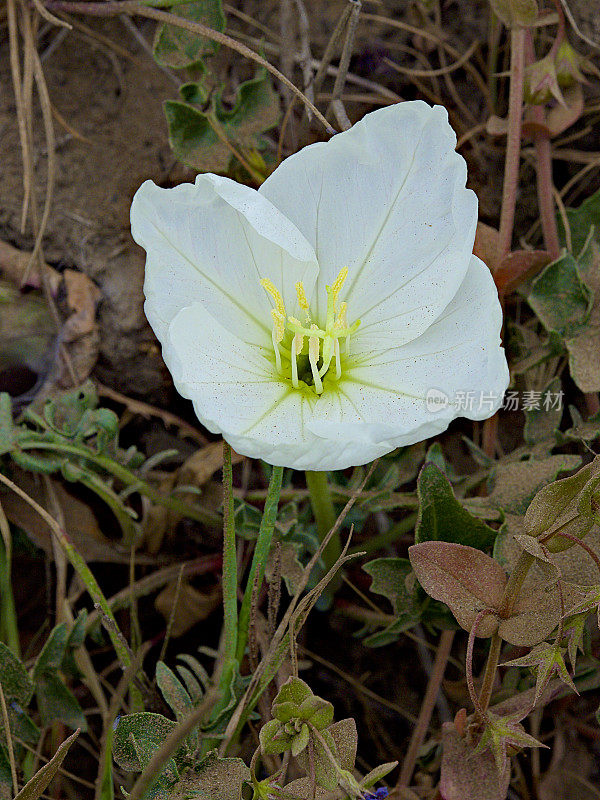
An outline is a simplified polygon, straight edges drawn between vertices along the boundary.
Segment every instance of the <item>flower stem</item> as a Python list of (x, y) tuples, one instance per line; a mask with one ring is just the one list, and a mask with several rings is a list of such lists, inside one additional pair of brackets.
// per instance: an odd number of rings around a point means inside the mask
[(251, 565), (248, 575), (246, 587), (240, 611), (238, 623), (236, 658), (238, 662), (242, 661), (248, 637), (252, 596), (255, 584), (260, 587), (264, 577), (267, 558), (269, 554), (278, 508), (283, 472), (283, 467), (273, 466), (270, 482)]
[[(316, 523), (319, 540), (322, 541), (333, 527), (336, 521), (337, 516), (335, 512), (326, 472), (306, 471), (306, 481), (310, 496), (310, 500)], [(337, 561), (341, 553), (341, 545), (339, 534), (335, 534), (330, 540), (323, 552), (324, 572), (327, 573)], [(335, 591), (335, 578), (331, 585), (331, 590)], [(339, 586), (339, 576), (337, 580)]]
[(231, 448), (225, 441), (223, 447), (223, 492), (224, 496), (223, 509), (223, 556), (222, 579), (225, 648), (224, 657), (224, 665), (220, 688), (223, 692), (223, 699), (228, 700), (230, 682), (233, 672), (236, 657), (238, 621), (237, 589), (238, 585), (236, 539), (235, 528)]

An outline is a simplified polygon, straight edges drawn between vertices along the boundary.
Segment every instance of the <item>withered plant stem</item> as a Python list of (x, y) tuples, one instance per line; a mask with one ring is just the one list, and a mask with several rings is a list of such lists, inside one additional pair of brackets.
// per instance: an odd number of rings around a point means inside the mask
[(401, 773), (396, 788), (400, 789), (409, 785), (414, 769), (418, 754), (427, 733), (436, 702), (444, 676), (454, 639), (455, 632), (450, 630), (444, 630), (441, 634), (433, 666), (417, 722), (413, 731), (406, 755), (402, 763)]

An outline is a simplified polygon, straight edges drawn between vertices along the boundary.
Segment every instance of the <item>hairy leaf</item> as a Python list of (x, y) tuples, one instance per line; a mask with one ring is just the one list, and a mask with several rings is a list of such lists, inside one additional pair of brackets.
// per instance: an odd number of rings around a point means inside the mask
[(470, 514), (455, 497), (448, 479), (438, 466), (431, 462), (426, 462), (420, 473), (417, 488), (419, 500), (419, 513), (415, 535), (415, 542), (434, 541), (454, 542), (483, 550), (492, 547), (497, 533), (484, 522)]
[[(454, 543), (429, 541), (414, 545), (409, 548), (409, 557), (420, 584), (430, 596), (448, 605), (458, 622), (465, 630), (470, 631), (478, 614), (485, 609), (498, 608), (502, 600), (506, 579), (504, 571), (496, 561), (479, 550)], [(498, 628), (498, 619), (489, 614), (481, 620), (476, 634), (483, 637), (489, 636)]]

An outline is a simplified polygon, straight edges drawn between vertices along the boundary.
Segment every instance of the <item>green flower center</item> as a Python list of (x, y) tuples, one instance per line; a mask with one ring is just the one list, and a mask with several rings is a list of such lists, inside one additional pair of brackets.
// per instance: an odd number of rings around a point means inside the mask
[(277, 373), (290, 380), (294, 388), (299, 389), (301, 383), (311, 387), (318, 396), (323, 393), (323, 378), (332, 370), (331, 374), (337, 380), (341, 379), (343, 362), (349, 355), (351, 338), (361, 323), (357, 320), (350, 326), (347, 322), (347, 303), (337, 301), (348, 274), (348, 267), (343, 267), (333, 284), (325, 287), (327, 295), (326, 325), (322, 328), (313, 322), (309, 305), (302, 282), (296, 282), (295, 287), (299, 306), (305, 316), (304, 323), (293, 316), (288, 315), (281, 294), (270, 280), (262, 279), (261, 284), (275, 304), (271, 311), (273, 320), (272, 337)]

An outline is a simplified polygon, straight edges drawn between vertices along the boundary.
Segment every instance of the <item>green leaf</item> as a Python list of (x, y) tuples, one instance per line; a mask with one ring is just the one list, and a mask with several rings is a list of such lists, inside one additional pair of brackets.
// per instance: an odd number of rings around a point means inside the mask
[(240, 800), (244, 782), (250, 780), (250, 770), (240, 758), (219, 758), (216, 751), (211, 751), (198, 766), (193, 774), (181, 780), (170, 789), (169, 796), (170, 800), (234, 800)]
[[(173, 25), (162, 24), (157, 27), (154, 40), (153, 53), (155, 60), (161, 65), (176, 69), (181, 69), (197, 64), (203, 57), (216, 53), (220, 45), (212, 40)], [(219, 32), (223, 32), (225, 28), (225, 17), (223, 12), (221, 0), (193, 0), (189, 2), (172, 3), (171, 12), (184, 19), (199, 23)]]
[(35, 690), (39, 713), (44, 725), (48, 725), (58, 719), (73, 729), (87, 730), (87, 722), (80, 705), (75, 697), (55, 673), (47, 672), (37, 676), (35, 680)]
[(279, 719), (277, 712), (277, 707), (282, 704), (292, 704), (296, 709), (308, 698), (312, 697), (313, 693), (309, 686), (301, 679), (297, 677), (290, 677), (282, 686), (273, 702), (272, 709), (273, 716)]
[(175, 715), (177, 720), (180, 721), (189, 715), (193, 709), (194, 705), (186, 689), (173, 672), (160, 660), (156, 667), (156, 678), (157, 684), (166, 702), (170, 707)]
[(523, 667), (530, 667), (536, 676), (536, 681), (534, 705), (536, 704), (553, 676), (555, 675), (577, 694), (579, 693), (567, 669), (564, 658), (566, 649), (557, 644), (551, 644), (547, 642), (542, 642), (531, 649), (529, 653), (525, 656), (505, 662), (502, 666)]
[[(336, 745), (332, 735), (328, 730), (324, 730), (317, 736), (311, 734), (313, 758), (314, 770), (317, 785), (329, 791), (333, 791), (338, 784), (338, 775), (339, 767), (337, 763), (339, 757), (337, 751)], [(306, 773), (310, 774), (308, 748), (298, 755), (298, 763)]]
[(127, 771), (138, 772), (143, 768), (138, 753), (142, 751), (150, 756), (161, 747), (165, 739), (177, 724), (159, 714), (148, 712), (140, 712), (124, 716), (120, 719), (115, 732), (113, 755), (114, 759), (119, 766)]
[(538, 408), (525, 411), (524, 438), (527, 444), (536, 445), (543, 442), (556, 443), (557, 433), (562, 416), (562, 403), (555, 403), (557, 394), (561, 399), (563, 395), (560, 377), (555, 377), (542, 391)]
[(364, 571), (372, 577), (370, 591), (384, 596), (390, 601), (395, 615), (400, 615), (415, 610), (414, 582), (409, 586), (407, 582), (414, 573), (409, 560), (405, 558), (379, 558), (369, 562), (363, 566)]
[[(570, 230), (573, 255), (579, 260), (590, 239), (590, 232), (594, 238), (600, 237), (600, 189), (588, 198), (577, 208), (567, 208), (566, 212)], [(566, 239), (562, 217), (558, 215), (557, 220), (561, 242), (566, 247)]]
[(13, 794), (12, 774), (8, 755), (4, 747), (0, 743), (0, 800), (12, 800)]
[(270, 720), (260, 729), (259, 736), (262, 752), (268, 755), (272, 755), (282, 753), (289, 749), (291, 745), (291, 737), (283, 732), (281, 723), (275, 719)]
[(508, 27), (531, 27), (535, 22), (539, 12), (538, 6), (536, 0), (491, 0), (491, 4), (494, 11), (503, 23)]
[(26, 707), (29, 703), (32, 697), (34, 689), (33, 683), (27, 672), (20, 661), (4, 643), (0, 642), (0, 680), (6, 701), (9, 706), (11, 702), (15, 702), (21, 706)]
[(61, 666), (64, 657), (68, 636), (68, 631), (65, 623), (61, 623), (52, 630), (48, 638), (37, 659), (33, 669), (33, 679), (35, 683), (38, 677), (49, 671), (56, 672)]
[(83, 645), (86, 634), (87, 612), (84, 608), (79, 613), (69, 633), (65, 648), (65, 652), (61, 664), (61, 671), (66, 674), (74, 678), (78, 677), (80, 673), (73, 656), (74, 651)]
[(580, 332), (590, 316), (592, 294), (581, 278), (578, 262), (568, 253), (547, 266), (535, 280), (528, 298), (528, 302), (548, 332), (557, 332), (564, 338), (569, 338)]
[(50, 761), (41, 768), (28, 782), (13, 800), (38, 800), (52, 781), (59, 769), (71, 746), (79, 734), (77, 731), (61, 744)]
[(165, 102), (164, 108), (169, 130), (169, 140), (174, 153), (180, 160), (201, 172), (205, 171), (226, 172), (233, 153), (230, 144), (237, 149), (252, 150), (260, 147), (260, 135), (275, 126), (279, 120), (279, 99), (265, 70), (259, 76), (240, 84), (232, 110), (226, 110), (223, 106), (220, 95), (216, 95), (211, 107), (207, 110), (181, 101), (169, 100)]
[(484, 522), (470, 514), (455, 497), (449, 481), (437, 465), (432, 462), (425, 462), (418, 479), (417, 491), (420, 505), (415, 536), (415, 543), (427, 541), (441, 541), (452, 542), (483, 550), (491, 548), (496, 538), (496, 532)]

